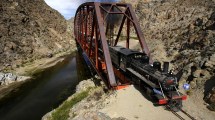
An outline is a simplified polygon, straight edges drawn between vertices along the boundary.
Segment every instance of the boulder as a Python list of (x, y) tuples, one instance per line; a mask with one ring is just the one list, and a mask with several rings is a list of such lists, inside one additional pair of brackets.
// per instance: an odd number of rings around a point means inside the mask
[(11, 81), (16, 81), (17, 77), (17, 76), (11, 73), (6, 73), (5, 75), (5, 79)]
[(95, 83), (90, 79), (86, 80), (84, 80), (79, 83), (76, 87), (76, 92), (78, 93), (82, 91), (84, 91), (91, 87), (95, 87)]
[(4, 79), (4, 75), (6, 75), (4, 73), (0, 72), (0, 81)]
[(215, 54), (213, 54), (213, 55), (209, 57), (209, 59), (206, 63), (205, 65), (208, 67), (214, 67), (215, 65)]
[(52, 53), (48, 53), (47, 56), (48, 58), (52, 58), (53, 56), (53, 54)]
[(193, 89), (196, 88), (196, 81), (191, 81), (190, 83), (190, 87)]
[(12, 73), (4, 73), (0, 72), (0, 85), (9, 85), (10, 83), (17, 82), (25, 81), (29, 79), (31, 79), (31, 77), (27, 76), (18, 76)]
[(206, 97), (205, 99), (207, 103), (208, 102), (210, 104), (206, 107), (209, 109), (213, 111), (215, 111), (215, 87), (212, 88), (212, 89)]
[(202, 72), (202, 70), (195, 70), (197, 71), (193, 72), (193, 76), (196, 78), (200, 77), (200, 75)]
[(5, 78), (4, 82), (5, 80), (4, 84), (7, 85), (16, 81), (17, 77), (17, 76), (11, 73), (7, 73), (3, 76), (5, 76)]
[(0, 84), (1, 86), (4, 82), (5, 78), (4, 73), (1, 73), (0, 71)]

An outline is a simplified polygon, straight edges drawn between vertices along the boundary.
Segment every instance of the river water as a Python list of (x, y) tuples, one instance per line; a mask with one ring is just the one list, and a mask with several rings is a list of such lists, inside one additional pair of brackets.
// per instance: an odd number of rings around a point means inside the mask
[(61, 103), (69, 96), (75, 92), (75, 87), (81, 80), (86, 79), (90, 76), (82, 57), (77, 53), (75, 55), (71, 55), (66, 57), (64, 61), (59, 63), (53, 67), (50, 68), (36, 75), (35, 74), (35, 79), (29, 81), (24, 84), (20, 87), (16, 89), (10, 94), (6, 97), (0, 101), (0, 120), (40, 120), (43, 115), (55, 108)]

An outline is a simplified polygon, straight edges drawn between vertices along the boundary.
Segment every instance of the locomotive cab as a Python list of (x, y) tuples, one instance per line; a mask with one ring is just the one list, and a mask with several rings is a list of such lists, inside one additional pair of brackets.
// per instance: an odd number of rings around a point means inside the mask
[(113, 65), (114, 65), (118, 68), (119, 68), (125, 72), (126, 71), (126, 67), (127, 69), (130, 65), (131, 61), (131, 59), (133, 59), (143, 62), (147, 63), (149, 62), (149, 58), (146, 55), (146, 54), (138, 52), (139, 51), (136, 51), (124, 48), (124, 47), (119, 46), (115, 46), (113, 47), (109, 47), (110, 53), (112, 54), (110, 54)]

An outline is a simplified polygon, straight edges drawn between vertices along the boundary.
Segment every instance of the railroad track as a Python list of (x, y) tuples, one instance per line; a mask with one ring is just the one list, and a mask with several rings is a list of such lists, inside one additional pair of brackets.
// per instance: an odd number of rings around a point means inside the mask
[[(180, 115), (176, 112), (171, 109), (168, 105), (165, 106), (167, 109), (168, 110), (171, 112), (181, 120), (187, 120), (185, 118)], [(192, 120), (196, 120), (196, 119), (186, 112), (184, 110), (180, 109), (181, 112), (185, 115)]]

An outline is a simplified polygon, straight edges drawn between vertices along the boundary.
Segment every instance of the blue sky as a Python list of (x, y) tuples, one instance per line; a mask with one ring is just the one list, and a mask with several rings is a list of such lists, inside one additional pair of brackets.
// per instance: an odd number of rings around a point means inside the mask
[(80, 4), (82, 4), (84, 2), (88, 2), (97, 1), (95, 2), (104, 1), (119, 1), (117, 0), (45, 0), (46, 3), (51, 7), (55, 9), (61, 13), (65, 18), (65, 19), (69, 19), (75, 15), (76, 10)]

